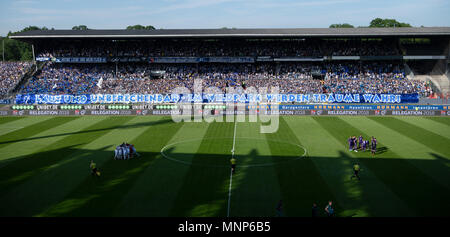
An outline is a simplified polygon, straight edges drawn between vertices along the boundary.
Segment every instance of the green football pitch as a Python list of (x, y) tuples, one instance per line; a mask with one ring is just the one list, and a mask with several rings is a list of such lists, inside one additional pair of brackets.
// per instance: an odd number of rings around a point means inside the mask
[[(284, 216), (311, 216), (312, 203), (317, 203), (323, 216), (326, 203), (330, 200), (334, 203), (337, 216), (345, 217), (406, 216), (448, 216), (450, 212), (450, 118), (436, 117), (318, 117), (280, 116), (278, 132), (270, 134), (260, 133), (261, 123), (241, 122), (192, 122), (174, 123), (168, 116), (133, 116), (127, 117), (85, 116), (81, 117), (0, 117), (0, 216), (202, 216), (223, 217), (248, 216), (269, 217), (276, 216), (276, 204), (282, 199)], [(375, 136), (378, 141), (378, 151), (374, 158), (367, 152), (352, 152), (348, 151), (347, 138), (352, 135)], [(140, 159), (113, 160), (114, 147), (123, 142), (133, 143), (141, 155)], [(359, 162), (361, 166), (361, 180), (350, 180), (353, 164)], [(93, 159), (102, 172), (100, 177), (91, 177), (89, 165)], [(231, 177), (230, 160), (234, 141), (237, 173)]]

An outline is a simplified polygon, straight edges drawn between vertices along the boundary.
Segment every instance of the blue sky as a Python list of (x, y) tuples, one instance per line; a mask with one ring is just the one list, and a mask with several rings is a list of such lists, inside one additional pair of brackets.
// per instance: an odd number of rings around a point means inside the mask
[(233, 27), (240, 28), (284, 28), (307, 27), (327, 27), (331, 24), (347, 22), (356, 26), (368, 25), (373, 18), (394, 18), (402, 22), (407, 22), (415, 26), (450, 26), (450, 0), (301, 0), (161, 0), (157, 1), (131, 0), (0, 0), (0, 35), (6, 35), (8, 31), (16, 31), (30, 25), (45, 26), (57, 29), (69, 29), (73, 26), (83, 24), (94, 29), (120, 29), (134, 24), (152, 25), (158, 28), (172, 29)]

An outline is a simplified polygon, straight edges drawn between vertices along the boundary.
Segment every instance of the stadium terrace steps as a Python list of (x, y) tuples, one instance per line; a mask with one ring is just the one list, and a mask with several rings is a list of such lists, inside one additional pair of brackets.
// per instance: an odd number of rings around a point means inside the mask
[(448, 95), (450, 91), (450, 82), (448, 77), (444, 74), (442, 75), (415, 75), (414, 78), (415, 80), (428, 81), (428, 80), (432, 82), (434, 86), (438, 89), (439, 93), (441, 93), (444, 95)]
[(414, 79), (415, 75), (414, 73), (409, 66), (405, 63), (404, 62), (404, 66), (406, 77), (406, 78), (410, 80)]
[(450, 81), (447, 75), (443, 74), (444, 75), (432, 76), (435, 77), (441, 84), (442, 92), (444, 95), (448, 95), (450, 91)]

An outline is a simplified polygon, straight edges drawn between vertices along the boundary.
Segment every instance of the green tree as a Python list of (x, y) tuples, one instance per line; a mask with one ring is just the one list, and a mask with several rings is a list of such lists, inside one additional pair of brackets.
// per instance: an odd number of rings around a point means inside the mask
[(2, 58), (3, 54), (3, 45), (5, 38), (2, 36), (0, 36), (0, 57), (2, 57), (1, 60), (3, 60), (3, 56)]
[(80, 26), (76, 26), (72, 27), (72, 30), (89, 30), (89, 28), (85, 25), (78, 25)]
[(129, 26), (125, 29), (130, 30), (153, 30), (157, 29), (155, 27), (150, 25), (146, 26), (140, 25), (132, 25), (134, 26)]
[(393, 19), (388, 19), (374, 18), (370, 23), (369, 27), (413, 27), (408, 23), (398, 22), (397, 20)]
[(346, 23), (342, 23), (344, 24), (333, 24), (328, 27), (330, 28), (354, 28), (354, 26), (350, 24)]
[[(36, 26), (29, 26), (27, 27), (26, 27), (23, 29), (17, 32), (15, 32), (12, 34), (16, 33), (30, 31), (37, 30), (41, 30), (41, 28), (40, 28)], [(44, 26), (42, 29), (43, 30), (48, 29)]]
[[(5, 46), (5, 60), (10, 61), (28, 61), (32, 60), (32, 48), (30, 44), (25, 42), (20, 41), (8, 38), (3, 38)], [(45, 26), (41, 28), (36, 26), (28, 26), (21, 30), (16, 32), (9, 32), (7, 36), (9, 36), (8, 37), (17, 33), (36, 30), (47, 30), (49, 29)]]
[(19, 50), (19, 46), (18, 48), (19, 43), (18, 41), (10, 39), (5, 39), (5, 60), (8, 61), (18, 61), (22, 58), (21, 55), (21, 50)]

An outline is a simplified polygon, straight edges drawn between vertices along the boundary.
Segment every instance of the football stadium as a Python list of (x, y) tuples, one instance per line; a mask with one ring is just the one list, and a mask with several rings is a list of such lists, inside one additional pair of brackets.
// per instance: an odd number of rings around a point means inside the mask
[(32, 47), (33, 61), (1, 62), (0, 85), (0, 216), (41, 217), (324, 217), (423, 217), (448, 216), (450, 212), (450, 115), (449, 88), (450, 66), (450, 27), (398, 27), (362, 28), (306, 28), (87, 30), (33, 30), (10, 35), (9, 39), (26, 43)]

